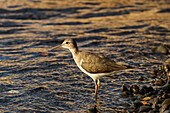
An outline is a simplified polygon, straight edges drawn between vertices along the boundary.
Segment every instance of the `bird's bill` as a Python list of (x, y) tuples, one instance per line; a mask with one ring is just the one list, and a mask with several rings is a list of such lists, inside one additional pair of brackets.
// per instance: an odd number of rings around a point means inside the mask
[(55, 47), (54, 47), (50, 50), (52, 51), (57, 50), (62, 48), (62, 45), (60, 45)]
[(54, 51), (60, 49), (65, 49), (67, 48), (63, 48), (62, 45), (61, 43), (61, 45), (54, 47), (49, 51)]

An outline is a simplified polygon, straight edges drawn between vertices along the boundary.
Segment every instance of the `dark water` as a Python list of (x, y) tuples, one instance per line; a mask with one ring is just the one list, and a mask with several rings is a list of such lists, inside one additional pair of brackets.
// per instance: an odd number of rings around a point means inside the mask
[[(130, 109), (130, 107), (126, 103), (132, 104), (132, 101), (126, 98), (120, 96), (121, 92), (120, 89), (123, 84), (129, 85), (136, 84), (140, 86), (151, 86), (150, 77), (153, 68), (157, 65), (165, 63), (168, 59), (169, 55), (148, 54), (146, 55), (143, 53), (151, 53), (151, 48), (163, 44), (169, 48), (170, 46), (170, 29), (169, 12), (170, 2), (165, 0), (156, 1), (152, 0), (142, 0), (122, 1), (106, 0), (108, 1), (96, 0), (92, 1), (88, 0), (83, 1), (79, 0), (70, 0), (66, 1), (56, 0), (23, 0), (22, 2), (19, 0), (2, 0), (0, 3), (1, 8), (0, 9), (0, 112), (82, 112), (86, 112), (95, 105), (94, 96), (94, 84), (91, 78), (80, 71), (76, 66), (69, 51), (63, 50), (58, 50), (55, 52), (47, 52), (53, 47), (62, 43), (65, 38), (75, 38), (77, 41), (80, 48), (84, 50), (102, 54), (118, 62), (124, 62), (139, 69), (118, 73), (110, 77), (104, 77), (101, 81), (101, 85), (99, 91), (99, 97), (98, 110), (102, 112), (112, 112), (120, 110), (123, 108)], [(138, 81), (138, 76), (143, 76), (145, 81)]]

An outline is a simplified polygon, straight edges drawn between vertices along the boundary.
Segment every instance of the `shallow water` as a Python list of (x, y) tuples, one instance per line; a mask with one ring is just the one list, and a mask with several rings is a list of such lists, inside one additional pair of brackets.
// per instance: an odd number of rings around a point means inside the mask
[[(169, 14), (170, 2), (167, 0), (154, 1), (150, 0), (129, 0), (128, 2), (125, 0), (119, 1), (109, 0), (105, 1), (101, 0), (87, 0), (83, 1), (79, 0), (69, 0), (65, 1), (57, 0), (21, 0), (1, 0), (0, 3), (0, 83), (0, 111), (3, 112), (86, 112), (95, 105), (94, 96), (94, 84), (91, 78), (80, 71), (76, 66), (69, 51), (63, 50), (58, 50), (55, 52), (49, 52), (51, 48), (60, 44), (66, 38), (74, 38), (77, 40), (79, 48), (84, 50), (102, 54), (118, 62), (124, 62), (138, 68), (133, 70), (120, 72), (110, 77), (104, 77), (101, 81), (101, 85), (99, 91), (99, 97), (98, 110), (102, 112), (112, 112), (120, 110), (124, 108), (130, 109), (130, 107), (125, 105), (128, 101), (131, 105), (132, 101), (120, 96), (121, 92), (120, 89), (123, 84), (129, 85), (136, 84), (140, 86), (150, 86), (150, 76), (153, 69), (156, 65), (163, 64), (169, 57), (169, 55), (151, 54), (146, 55), (143, 53), (151, 53), (151, 48), (163, 44), (169, 48), (170, 46), (170, 27)], [(138, 76), (143, 76), (145, 81), (138, 81)]]

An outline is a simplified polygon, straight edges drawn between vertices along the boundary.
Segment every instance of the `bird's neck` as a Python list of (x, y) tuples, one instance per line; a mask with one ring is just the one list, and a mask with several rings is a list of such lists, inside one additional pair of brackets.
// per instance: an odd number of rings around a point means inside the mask
[(71, 53), (72, 53), (73, 57), (77, 55), (79, 50), (77, 49), (79, 48), (72, 48), (74, 49), (70, 49)]

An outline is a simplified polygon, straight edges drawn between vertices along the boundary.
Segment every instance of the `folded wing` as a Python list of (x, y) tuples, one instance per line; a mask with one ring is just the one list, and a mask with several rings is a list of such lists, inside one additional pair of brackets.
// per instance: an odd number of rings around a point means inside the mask
[(90, 53), (84, 52), (83, 55), (84, 53), (83, 57), (84, 55), (83, 61), (81, 63), (81, 67), (85, 69), (87, 72), (92, 73), (107, 73), (111, 72), (116, 71), (127, 69), (127, 67), (122, 65), (117, 64), (116, 62), (107, 58), (103, 56), (100, 56), (97, 54)]

